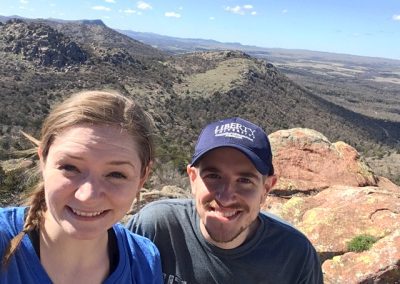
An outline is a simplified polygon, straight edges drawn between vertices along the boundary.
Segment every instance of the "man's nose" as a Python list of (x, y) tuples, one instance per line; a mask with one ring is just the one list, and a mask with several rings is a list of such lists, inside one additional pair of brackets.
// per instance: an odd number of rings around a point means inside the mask
[(223, 182), (225, 183), (221, 183), (216, 192), (216, 198), (222, 205), (227, 204), (231, 201), (235, 199), (235, 189), (233, 184), (229, 182)]

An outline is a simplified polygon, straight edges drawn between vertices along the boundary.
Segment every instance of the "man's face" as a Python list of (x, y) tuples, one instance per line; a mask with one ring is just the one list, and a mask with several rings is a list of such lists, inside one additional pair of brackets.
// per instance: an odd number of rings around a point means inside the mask
[(197, 167), (192, 167), (188, 166), (187, 170), (190, 180), (193, 194), (196, 201), (196, 205), (197, 211), (200, 217), (200, 228), (203, 235), (208, 241), (219, 247), (226, 249), (234, 248), (240, 245), (254, 233), (259, 224), (258, 215), (260, 210), (260, 206), (265, 200), (266, 195), (274, 184), (276, 180), (275, 176), (267, 177), (263, 177), (257, 170), (251, 161), (240, 151), (230, 147), (223, 147), (211, 151), (204, 156), (199, 162)]

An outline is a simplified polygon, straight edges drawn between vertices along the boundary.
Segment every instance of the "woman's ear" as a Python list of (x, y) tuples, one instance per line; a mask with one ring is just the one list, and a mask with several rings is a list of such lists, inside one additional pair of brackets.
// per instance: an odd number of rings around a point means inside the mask
[(148, 165), (147, 165), (141, 178), (140, 177), (139, 189), (143, 187), (144, 184), (148, 178), (150, 174), (151, 170), (153, 166), (153, 161), (150, 161)]
[(44, 162), (43, 151), (41, 147), (38, 147), (37, 153), (39, 158), (40, 164), (40, 169), (43, 170), (45, 161)]

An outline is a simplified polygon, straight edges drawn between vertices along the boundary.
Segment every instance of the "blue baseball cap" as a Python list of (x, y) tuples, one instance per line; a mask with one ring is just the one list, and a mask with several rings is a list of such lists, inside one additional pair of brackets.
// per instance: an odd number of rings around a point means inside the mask
[(262, 175), (274, 175), (274, 170), (272, 162), (272, 153), (269, 140), (267, 134), (258, 126), (248, 121), (238, 117), (234, 117), (214, 122), (207, 125), (202, 131), (198, 139), (193, 157), (192, 156), (191, 166), (195, 166), (205, 154), (214, 149), (222, 147), (231, 147), (239, 150), (246, 155)]

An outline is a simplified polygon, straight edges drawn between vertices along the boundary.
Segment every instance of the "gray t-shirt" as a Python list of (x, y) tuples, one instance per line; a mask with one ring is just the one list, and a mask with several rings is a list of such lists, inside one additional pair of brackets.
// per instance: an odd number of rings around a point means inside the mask
[(140, 212), (133, 216), (127, 225), (129, 229), (152, 240), (160, 250), (165, 283), (197, 283), (201, 284), (222, 283), (234, 284), (269, 283), (279, 284), (288, 283), (323, 283), (321, 267), (316, 251), (307, 238), (301, 233), (292, 227), (264, 214), (260, 213), (259, 218), (261, 224), (254, 236), (242, 245), (234, 249), (221, 249), (206, 241), (200, 231), (199, 219), (193, 200), (187, 199), (174, 199), (153, 202), (144, 207)]

